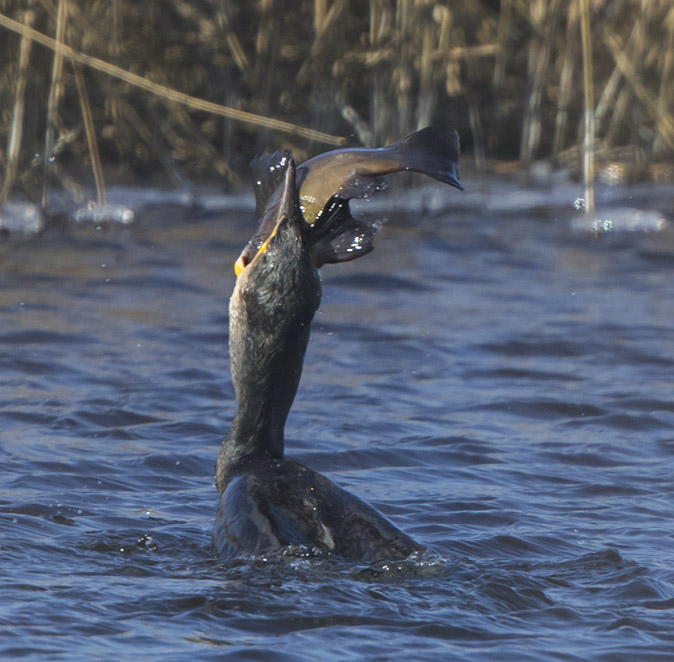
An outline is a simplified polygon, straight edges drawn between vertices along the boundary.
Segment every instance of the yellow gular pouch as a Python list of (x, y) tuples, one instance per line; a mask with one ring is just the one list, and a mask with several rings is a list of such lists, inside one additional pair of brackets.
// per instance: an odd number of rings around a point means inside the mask
[[(276, 225), (274, 229), (267, 239), (261, 245), (256, 254), (256, 256), (266, 251), (270, 242), (276, 234), (280, 223), (287, 217), (283, 215)], [(242, 254), (236, 261), (234, 267), (235, 275), (238, 277), (243, 271), (247, 266), (244, 262)]]

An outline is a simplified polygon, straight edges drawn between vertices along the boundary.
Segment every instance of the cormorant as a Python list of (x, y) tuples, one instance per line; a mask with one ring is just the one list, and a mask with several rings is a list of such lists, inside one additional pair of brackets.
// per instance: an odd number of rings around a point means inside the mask
[(216, 464), (216, 485), (220, 496), (213, 534), (214, 551), (223, 558), (241, 555), (264, 555), (293, 545), (358, 561), (399, 560), (425, 549), (368, 504), (306, 466), (284, 457), (284, 425), (298, 387), (312, 320), (322, 298), (318, 269), (322, 264), (353, 259), (372, 251), (375, 225), (352, 218), (347, 200), (372, 190), (372, 177), (400, 170), (417, 170), (461, 188), (457, 174), (458, 138), (454, 129), (429, 127), (381, 150), (338, 150), (317, 157), (297, 167), (288, 153), (278, 153), (257, 164), (268, 175), (257, 182), (260, 228), (237, 262), (237, 281), (230, 302), (230, 359), (237, 409), (230, 430), (221, 447)]

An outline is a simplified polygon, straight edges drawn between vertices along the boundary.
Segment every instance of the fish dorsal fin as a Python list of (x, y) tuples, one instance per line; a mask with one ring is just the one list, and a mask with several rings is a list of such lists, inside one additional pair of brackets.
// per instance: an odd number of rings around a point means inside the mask
[(260, 155), (253, 158), (250, 165), (254, 180), (254, 190), (256, 205), (256, 210), (258, 218), (262, 217), (273, 194), (283, 182), (288, 161), (291, 157), (291, 153), (287, 150), (279, 150), (269, 154)]

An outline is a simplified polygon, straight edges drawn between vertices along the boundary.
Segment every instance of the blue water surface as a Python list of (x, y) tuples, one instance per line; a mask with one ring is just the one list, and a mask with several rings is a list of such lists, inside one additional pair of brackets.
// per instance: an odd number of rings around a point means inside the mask
[(372, 503), (432, 552), (416, 561), (366, 566), (293, 554), (223, 563), (210, 553), (210, 534), (216, 503), (213, 475), (215, 456), (235, 409), (227, 358), (227, 300), (234, 282), (232, 264), (254, 227), (252, 211), (189, 212), (179, 208), (151, 208), (126, 230), (88, 224), (30, 238), (6, 237), (0, 246), (0, 658), (28, 660), (367, 660), (670, 661), (674, 649), (674, 230), (592, 236), (572, 232), (559, 211), (537, 207), (506, 212), (470, 206), (390, 214), (373, 254), (355, 262), (324, 268), (324, 301), (315, 321), (300, 390), (288, 423), (286, 452)]

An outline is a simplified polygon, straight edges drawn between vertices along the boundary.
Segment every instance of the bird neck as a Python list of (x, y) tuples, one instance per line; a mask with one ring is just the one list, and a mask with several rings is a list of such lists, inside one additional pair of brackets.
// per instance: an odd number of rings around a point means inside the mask
[[(298, 388), (312, 320), (320, 299), (320, 285), (312, 291), (309, 305), (290, 311), (281, 308), (277, 320), (258, 317), (256, 309), (248, 298), (242, 305), (243, 299), (236, 290), (230, 303), (230, 355), (232, 380), (237, 403), (237, 409), (230, 430), (221, 447), (216, 468), (216, 483), (219, 490), (223, 491), (230, 476), (249, 461), (282, 458), (284, 450), (284, 426)], [(265, 301), (265, 312), (271, 309)]]

